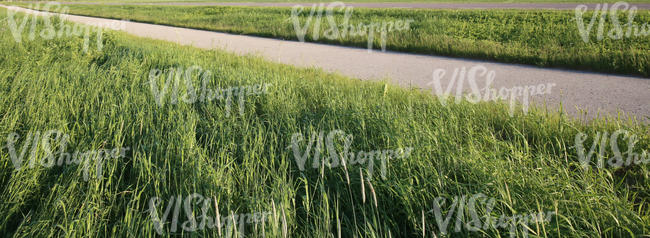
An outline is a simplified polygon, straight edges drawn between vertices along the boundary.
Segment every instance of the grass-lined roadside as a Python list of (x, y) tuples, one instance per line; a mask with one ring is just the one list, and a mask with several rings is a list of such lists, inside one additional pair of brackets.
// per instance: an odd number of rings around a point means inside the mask
[[(392, 21), (412, 19), (411, 31), (395, 31), (387, 34), (386, 46), (389, 50), (427, 54), (492, 60), (502, 62), (527, 64), (548, 67), (557, 67), (605, 72), (650, 76), (650, 36), (633, 37), (614, 40), (607, 37), (601, 41), (596, 40), (598, 22), (590, 34), (590, 41), (586, 44), (580, 36), (573, 11), (507, 10), (414, 10), (392, 9), (354, 9), (350, 19), (350, 24)], [(103, 17), (217, 31), (293, 40), (297, 38), (291, 18), (291, 8), (228, 7), (210, 6), (193, 7), (185, 6), (126, 6), (104, 5), (68, 5), (71, 14)], [(327, 18), (323, 17), (318, 40), (313, 38), (313, 25), (308, 30), (304, 40), (362, 47), (367, 47), (367, 35), (351, 36), (334, 40), (326, 39), (323, 33), (328, 29)], [(637, 24), (650, 23), (650, 11), (639, 11), (635, 19)], [(343, 13), (339, 12), (335, 15), (337, 24), (343, 22)], [(612, 25), (608, 16), (605, 26), (605, 36)], [(304, 24), (309, 9), (305, 9), (299, 23)], [(374, 50), (380, 47), (380, 38), (375, 35)], [(589, 23), (591, 12), (584, 15), (585, 24)], [(620, 14), (621, 22), (625, 24), (627, 15)]]
[[(292, 237), (335, 237), (339, 229), (344, 236), (381, 237), (412, 237), (439, 231), (431, 211), (434, 198), (440, 196), (448, 198), (479, 193), (496, 199), (496, 206), (489, 213), (479, 209), (479, 215), (495, 217), (541, 211), (557, 211), (551, 222), (530, 227), (530, 231), (542, 236), (596, 237), (650, 234), (650, 212), (648, 208), (650, 164), (623, 169), (581, 169), (573, 146), (575, 134), (625, 129), (639, 136), (638, 148), (649, 148), (648, 126), (613, 120), (597, 120), (585, 125), (534, 110), (527, 115), (508, 116), (506, 105), (487, 103), (443, 106), (429, 94), (371, 82), (364, 82), (312, 69), (302, 69), (271, 63), (258, 58), (236, 56), (219, 51), (206, 51), (165, 42), (141, 39), (118, 33), (105, 34), (102, 52), (91, 46), (88, 53), (82, 53), (83, 38), (36, 39), (15, 43), (4, 20), (0, 29), (0, 144), (12, 133), (20, 134), (19, 146), (29, 132), (58, 129), (71, 136), (67, 151), (122, 147), (131, 147), (125, 158), (106, 162), (102, 179), (82, 180), (82, 167), (73, 165), (15, 169), (6, 147), (2, 147), (0, 155), (0, 214), (0, 233), (20, 237), (69, 236), (116, 237), (153, 237), (155, 233), (147, 208), (149, 200), (156, 195), (165, 201), (157, 210), (160, 215), (170, 196), (198, 193), (219, 200), (221, 214), (232, 212), (279, 211), (263, 226), (247, 227), (246, 236), (280, 237), (286, 231)], [(409, 158), (389, 161), (387, 178), (362, 182), (359, 171), (367, 172), (365, 167), (350, 167), (348, 184), (344, 168), (299, 170), (289, 146), (293, 132), (310, 133), (338, 129), (354, 135), (353, 150), (369, 150), (412, 146), (415, 150)], [(268, 83), (273, 85), (268, 95), (246, 98), (244, 114), (226, 117), (223, 103), (216, 102), (157, 106), (148, 79), (150, 70), (193, 65), (212, 70), (208, 88)], [(463, 230), (451, 236), (509, 236), (509, 229), (486, 228), (472, 233)], [(194, 234), (216, 237), (217, 229), (206, 229)], [(42, 148), (34, 154), (40, 160), (46, 156)], [(200, 205), (194, 205), (194, 212), (200, 213)], [(458, 225), (451, 221), (449, 232)], [(187, 221), (182, 212), (180, 222)], [(209, 216), (216, 215), (212, 206)]]

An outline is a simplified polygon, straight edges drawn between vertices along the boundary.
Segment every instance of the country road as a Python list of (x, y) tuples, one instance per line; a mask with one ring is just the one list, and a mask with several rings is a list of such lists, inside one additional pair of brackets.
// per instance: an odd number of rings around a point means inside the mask
[[(464, 68), (468, 69), (482, 67), (495, 73), (492, 88), (505, 89), (546, 86), (544, 94), (531, 96), (530, 99), (538, 105), (546, 104), (555, 111), (561, 104), (565, 112), (578, 116), (581, 109), (589, 111), (588, 118), (593, 118), (598, 112), (615, 115), (619, 112), (627, 113), (645, 121), (650, 120), (650, 80), (645, 78), (566, 70), (453, 58), (380, 51), (330, 45), (272, 39), (150, 24), (123, 21), (127, 33), (138, 36), (169, 41), (206, 49), (222, 49), (242, 55), (252, 54), (261, 56), (271, 61), (303, 67), (318, 67), (330, 72), (337, 72), (348, 76), (365, 80), (377, 80), (386, 79), (401, 86), (419, 88), (437, 94), (434, 79), (434, 72), (447, 72), (439, 77), (441, 89), (447, 89), (455, 70)], [(64, 17), (71, 21), (88, 24), (118, 21), (100, 18), (66, 15)], [(23, 8), (2, 6), (9, 9), (30, 13), (37, 12)], [(463, 92), (470, 92), (470, 86), (465, 82)], [(450, 92), (454, 93), (458, 87), (451, 87)], [(521, 102), (524, 96), (514, 98)]]
[[(373, 3), (367, 2), (363, 3), (347, 2), (344, 5), (349, 6), (363, 8), (402, 8), (425, 9), (541, 9), (564, 10), (570, 10), (574, 9), (579, 5), (587, 5), (590, 9), (594, 9), (597, 4), (593, 3), (579, 4), (581, 3), (407, 3), (403, 2), (391, 3)], [(166, 5), (189, 6), (243, 6), (266, 7), (291, 7), (297, 5), (309, 6), (316, 3), (290, 2), (155, 2), (151, 3), (135, 2), (59, 2), (63, 4), (118, 5)], [(650, 3), (630, 3), (640, 9), (650, 9)]]

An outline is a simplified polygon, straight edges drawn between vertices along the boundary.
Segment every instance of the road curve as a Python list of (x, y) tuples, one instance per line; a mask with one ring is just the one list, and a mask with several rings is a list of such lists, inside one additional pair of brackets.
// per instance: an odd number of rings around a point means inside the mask
[[(424, 9), (538, 9), (561, 10), (573, 10), (579, 5), (587, 5), (590, 9), (594, 9), (597, 3), (588, 3), (584, 4), (580, 3), (400, 3), (387, 3), (389, 2), (373, 3), (368, 2), (360, 3), (353, 3), (345, 3), (346, 6), (362, 8), (401, 8)], [(164, 5), (187, 6), (242, 6), (265, 7), (291, 7), (297, 5), (309, 6), (320, 3), (282, 2), (165, 2), (143, 3), (119, 2), (111, 2), (107, 3), (99, 2), (59, 2), (63, 4), (116, 5)], [(635, 6), (639, 9), (650, 9), (650, 3), (631, 3), (630, 5)]]
[[(599, 113), (615, 115), (619, 113), (634, 116), (643, 121), (650, 121), (650, 79), (628, 76), (623, 76), (567, 70), (542, 68), (530, 66), (489, 62), (483, 61), (392, 52), (369, 51), (365, 49), (255, 37), (167, 26), (123, 21), (124, 31), (137, 36), (169, 41), (206, 49), (222, 49), (242, 55), (252, 54), (261, 56), (272, 61), (304, 67), (318, 67), (330, 72), (335, 72), (364, 80), (376, 80), (387, 79), (400, 86), (420, 88), (437, 95), (432, 76), (436, 70), (446, 70), (446, 75), (440, 79), (440, 85), (444, 90), (450, 84), (453, 72), (464, 67), (468, 69), (478, 65), (494, 72), (494, 81), (492, 85), (494, 89), (546, 85), (555, 84), (547, 94), (530, 96), (531, 101), (538, 105), (545, 104), (554, 110), (563, 107), (564, 111), (572, 115), (587, 119), (592, 118)], [(119, 21), (99, 18), (68, 15), (63, 15), (70, 21), (87, 24), (99, 24)], [(6, 8), (27, 13), (44, 13), (17, 7), (1, 6)], [(464, 88), (468, 91), (470, 87), (465, 83)], [(588, 110), (586, 114), (579, 113), (582, 110)], [(523, 96), (515, 99), (521, 101)], [(455, 88), (450, 91), (455, 92)]]

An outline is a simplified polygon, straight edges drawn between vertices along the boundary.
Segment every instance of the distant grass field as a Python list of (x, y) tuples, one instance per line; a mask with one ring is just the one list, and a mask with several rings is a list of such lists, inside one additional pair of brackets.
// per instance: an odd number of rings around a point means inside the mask
[[(353, 10), (349, 20), (351, 25), (366, 24), (411, 19), (410, 31), (395, 31), (387, 33), (386, 46), (388, 50), (435, 55), (491, 60), (501, 62), (526, 64), (547, 67), (556, 67), (604, 72), (650, 76), (650, 36), (639, 36), (614, 40), (606, 37), (601, 41), (596, 40), (598, 22), (589, 36), (590, 40), (587, 44), (581, 38), (573, 11), (527, 10), (419, 10), (393, 9), (357, 9)], [(291, 17), (291, 8), (228, 7), (214, 6), (191, 7), (187, 6), (133, 6), (101, 5), (68, 5), (71, 14), (103, 17), (208, 30), (293, 40), (298, 40)], [(308, 29), (304, 40), (335, 44), (362, 47), (367, 47), (367, 35), (341, 37), (333, 40), (325, 38), (323, 33), (329, 28), (327, 19), (323, 16), (318, 39), (313, 37), (315, 17)], [(639, 25), (650, 24), (650, 11), (643, 10), (636, 15), (635, 22)], [(339, 24), (343, 22), (344, 13), (338, 10), (335, 15), (335, 21)], [(301, 14), (300, 25), (306, 22), (310, 5)], [(380, 40), (377, 32), (372, 46), (376, 51), (380, 46)], [(612, 25), (608, 16), (604, 26), (605, 36)], [(583, 17), (586, 26), (592, 15), (588, 12)], [(627, 23), (626, 16), (620, 14), (621, 23)], [(30, 5), (19, 4), (26, 7)]]
[[(492, 103), (443, 105), (429, 93), (406, 89), (378, 82), (365, 82), (313, 69), (302, 69), (268, 62), (259, 58), (238, 56), (220, 51), (209, 51), (110, 32), (103, 34), (101, 51), (93, 44), (83, 53), (83, 37), (64, 37), (45, 40), (38, 36), (29, 41), (30, 26), (23, 32), (21, 44), (14, 40), (4, 19), (0, 24), (0, 211), (0, 234), (16, 237), (155, 237), (154, 225), (148, 211), (150, 198), (159, 197), (164, 201), (157, 209), (161, 215), (171, 196), (197, 194), (218, 200), (219, 209), (209, 203), (208, 215), (252, 212), (257, 211), (272, 212), (268, 221), (246, 228), (247, 237), (336, 237), (415, 237), (440, 235), (434, 214), (429, 212), (436, 197), (451, 199), (481, 193), (496, 200), (493, 209), (478, 209), (478, 216), (495, 218), (541, 211), (556, 212), (549, 222), (528, 226), (529, 234), (541, 237), (637, 237), (650, 234), (650, 163), (615, 170), (610, 168), (581, 170), (574, 147), (575, 134), (624, 129), (640, 137), (636, 148), (649, 148), (650, 137), (648, 125), (614, 119), (600, 119), (584, 124), (533, 108), (528, 115), (508, 116), (507, 105)], [(352, 149), (366, 151), (389, 148), (413, 147), (411, 157), (389, 161), (386, 178), (367, 179), (367, 167), (308, 169), (300, 172), (290, 146), (293, 133), (308, 134), (338, 130), (354, 135)], [(208, 78), (208, 88), (271, 83), (269, 94), (244, 99), (245, 111), (227, 116), (225, 104), (220, 101), (157, 105), (148, 80), (151, 70), (197, 65), (213, 72)], [(15, 169), (5, 139), (15, 132), (22, 137), (15, 143), (22, 146), (29, 132), (60, 130), (70, 136), (67, 151), (122, 147), (130, 147), (124, 158), (105, 161), (103, 176), (83, 181), (83, 166), (71, 165)], [(473, 232), (462, 229), (453, 216), (448, 229), (452, 237), (509, 237), (510, 229), (486, 227)], [(214, 228), (173, 235), (215, 237), (219, 232)], [(26, 154), (39, 161), (48, 155), (41, 146)], [(200, 206), (196, 203), (189, 213), (200, 214)], [(39, 33), (45, 23), (39, 19), (35, 32)], [(183, 211), (179, 216), (182, 223), (189, 219)], [(164, 236), (169, 236), (169, 217)], [(97, 170), (90, 168), (91, 177), (95, 177)], [(514, 232), (521, 237), (523, 227)], [(198, 76), (190, 82), (199, 85)], [(0, 20), (8, 17), (2, 10)]]

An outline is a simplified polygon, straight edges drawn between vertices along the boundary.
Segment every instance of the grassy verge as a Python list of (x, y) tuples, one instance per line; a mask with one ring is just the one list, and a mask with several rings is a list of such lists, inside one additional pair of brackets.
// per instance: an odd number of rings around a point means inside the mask
[[(606, 37), (601, 41), (597, 39), (597, 25), (592, 29), (587, 44), (583, 41), (572, 11), (514, 10), (415, 10), (393, 9), (354, 9), (349, 18), (350, 25), (358, 26), (360, 22), (364, 24), (412, 20), (410, 30), (389, 32), (386, 36), (385, 45), (388, 50), (426, 54), (491, 60), (502, 62), (527, 64), (548, 67), (556, 67), (604, 72), (650, 76), (650, 36), (631, 37), (615, 40)], [(75, 14), (120, 19), (192, 28), (293, 40), (298, 39), (291, 16), (291, 8), (222, 7), (214, 6), (189, 7), (185, 6), (141, 6), (69, 5), (70, 13)], [(323, 15), (320, 27), (316, 30), (314, 17), (305, 35), (305, 41), (363, 47), (367, 47), (369, 35), (365, 34), (327, 39), (324, 32), (329, 29), (328, 19)], [(650, 11), (639, 11), (634, 22), (641, 26), (645, 23), (650, 24)], [(340, 26), (346, 16), (341, 10), (334, 14), (336, 23)], [(381, 42), (379, 34), (374, 34), (373, 49), (380, 49)], [(613, 27), (608, 16), (604, 25), (604, 36)], [(306, 23), (309, 7), (300, 16), (299, 25)], [(585, 13), (584, 18), (585, 26), (589, 24), (591, 13)], [(623, 25), (627, 21), (627, 16), (621, 12), (619, 16)]]
[[(508, 116), (507, 105), (491, 103), (450, 105), (446, 107), (429, 94), (375, 82), (363, 82), (313, 69), (302, 69), (271, 63), (258, 58), (237, 56), (219, 51), (207, 51), (110, 32), (102, 36), (103, 48), (91, 47), (84, 53), (82, 37), (59, 37), (47, 41), (38, 36), (28, 41), (29, 30), (24, 30), (22, 43), (17, 43), (9, 32), (6, 21), (1, 21), (0, 30), (0, 138), (3, 145), (0, 154), (0, 233), (17, 237), (71, 236), (112, 237), (153, 237), (156, 233), (149, 211), (151, 198), (158, 197), (164, 202), (156, 208), (161, 215), (173, 195), (187, 196), (193, 193), (218, 200), (218, 209), (209, 202), (207, 215), (260, 212), (270, 212), (269, 220), (244, 227), (246, 235), (252, 237), (327, 237), (340, 233), (347, 237), (412, 237), (441, 232), (431, 211), (437, 196), (447, 198), (444, 214), (455, 196), (470, 196), (479, 193), (496, 200), (493, 209), (478, 209), (478, 216), (501, 217), (540, 211), (556, 212), (549, 222), (530, 225), (529, 232), (542, 236), (596, 237), (601, 236), (615, 237), (650, 234), (650, 212), (648, 208), (650, 165), (646, 164), (618, 169), (599, 169), (581, 170), (574, 147), (575, 134), (624, 129), (639, 136), (638, 148), (649, 148), (648, 125), (615, 120), (596, 120), (587, 125), (574, 122), (554, 113), (548, 114), (532, 108), (528, 115)], [(353, 136), (353, 151), (413, 147), (412, 156), (388, 161), (386, 177), (368, 180), (369, 169), (365, 166), (356, 166), (300, 170), (289, 146), (294, 133), (309, 134), (339, 129)], [(220, 100), (158, 105), (151, 89), (149, 77), (151, 70), (197, 65), (214, 73), (206, 77), (210, 89), (270, 82), (269, 94), (245, 98), (242, 113), (227, 114), (227, 104)], [(67, 152), (120, 147), (130, 148), (122, 158), (104, 161), (103, 173), (91, 166), (89, 180), (83, 180), (84, 167), (72, 164), (15, 168), (6, 139), (14, 133), (20, 135), (16, 147), (19, 154), (29, 133), (57, 129), (69, 136)], [(472, 233), (461, 227), (454, 216), (447, 229), (451, 236), (509, 236), (510, 229), (487, 226)], [(47, 158), (47, 149), (41, 146), (26, 154), (40, 161)], [(219, 231), (214, 228), (181, 234), (216, 237)], [(198, 215), (203, 211), (198, 203), (188, 210)], [(179, 219), (182, 224), (192, 217), (181, 211)], [(166, 237), (170, 231), (170, 214), (164, 227)], [(191, 76), (192, 83), (198, 86), (200, 78)], [(62, 147), (54, 141), (50, 149)], [(45, 23), (39, 20), (37, 33)], [(514, 231), (522, 234), (521, 226)]]

